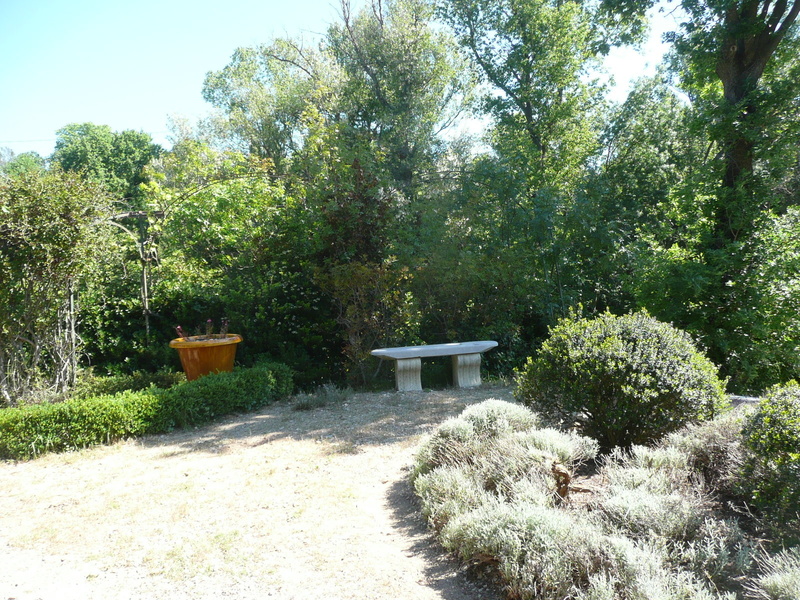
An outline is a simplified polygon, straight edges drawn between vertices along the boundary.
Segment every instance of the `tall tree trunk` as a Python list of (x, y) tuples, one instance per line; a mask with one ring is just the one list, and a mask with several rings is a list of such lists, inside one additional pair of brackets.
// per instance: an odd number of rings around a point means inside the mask
[(721, 140), (725, 162), (720, 201), (715, 214), (717, 243), (721, 245), (741, 238), (753, 224), (753, 211), (762, 208), (754, 206), (751, 196), (751, 178), (754, 168), (755, 144), (751, 133), (758, 109), (753, 97), (766, 67), (778, 46), (796, 20), (800, 11), (800, 0), (744, 0), (739, 2), (732, 2), (724, 16), (722, 26), (724, 31), (716, 65), (716, 73), (723, 86), (724, 100), (732, 125)]

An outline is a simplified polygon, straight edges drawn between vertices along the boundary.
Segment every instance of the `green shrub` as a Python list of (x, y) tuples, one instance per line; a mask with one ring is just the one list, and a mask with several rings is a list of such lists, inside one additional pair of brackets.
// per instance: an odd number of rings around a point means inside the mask
[(187, 381), (183, 372), (169, 371), (152, 372), (138, 371), (131, 374), (123, 374), (102, 376), (87, 372), (82, 374), (69, 396), (76, 398), (85, 398), (117, 394), (126, 391), (138, 391), (146, 389), (152, 386), (162, 389), (166, 389)]
[(174, 428), (200, 425), (224, 414), (255, 409), (290, 394), (292, 387), (291, 371), (285, 365), (261, 363), (254, 368), (207, 376), (164, 390), (153, 387), (143, 390), (122, 392), (116, 395), (73, 399), (59, 404), (43, 404), (0, 410), (0, 459), (28, 459), (44, 453), (76, 449), (150, 433), (162, 433)]
[(235, 369), (231, 372), (206, 375), (195, 380), (160, 392), (158, 411), (153, 415), (152, 432), (168, 431), (176, 427), (181, 428), (200, 425), (227, 414), (248, 411), (264, 406), (281, 398), (288, 397), (293, 387), (291, 370), (286, 365), (265, 362), (248, 369)]
[(123, 392), (117, 395), (78, 399), (56, 404), (43, 404), (0, 410), (0, 459), (28, 459), (45, 453), (76, 449), (100, 443), (107, 443), (128, 437), (142, 435), (150, 429), (149, 419), (158, 403), (157, 389), (151, 389), (135, 392)]
[(603, 450), (635, 444), (646, 444), (690, 422), (712, 418), (727, 402), (724, 386), (711, 362), (699, 352), (687, 334), (640, 312), (619, 317), (607, 313), (593, 319), (567, 318), (555, 326), (535, 359), (530, 359), (518, 379), (517, 398), (547, 419), (568, 426), (578, 424), (584, 434), (597, 440)]
[(748, 451), (742, 470), (740, 485), (755, 506), (763, 515), (776, 524), (775, 534), (784, 541), (800, 542), (800, 385), (793, 381), (788, 384), (771, 388), (743, 428), (744, 443)]

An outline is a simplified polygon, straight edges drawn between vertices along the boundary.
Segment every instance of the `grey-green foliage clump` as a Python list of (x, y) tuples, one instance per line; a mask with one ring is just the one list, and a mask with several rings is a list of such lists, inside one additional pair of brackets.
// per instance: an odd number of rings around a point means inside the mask
[(294, 399), (295, 401), (293, 406), (295, 410), (311, 410), (335, 404), (340, 404), (346, 401), (352, 396), (353, 392), (352, 388), (341, 388), (332, 383), (328, 383), (317, 387), (315, 393), (301, 393), (296, 395)]
[(492, 399), (468, 408), (458, 417), (449, 419), (440, 425), (422, 446), (417, 455), (413, 476), (418, 492), (425, 492), (430, 484), (445, 473), (450, 477), (453, 470), (462, 469), (468, 472), (480, 488), (504, 495), (510, 494), (532, 483), (539, 485), (547, 504), (555, 503), (556, 477), (552, 471), (555, 464), (572, 471), (580, 464), (595, 457), (598, 449), (596, 442), (576, 434), (538, 428), (539, 419), (535, 413), (517, 404)]
[(631, 537), (644, 539), (656, 536), (668, 540), (686, 540), (693, 539), (703, 522), (708, 501), (702, 492), (692, 485), (686, 457), (671, 449), (652, 449), (635, 446), (627, 452), (617, 450), (609, 456), (601, 472), (608, 486), (596, 508), (608, 521)]
[(753, 549), (735, 521), (717, 518), (710, 509), (711, 499), (699, 483), (690, 456), (672, 443), (653, 448), (635, 446), (628, 450), (618, 449), (604, 459), (600, 474), (605, 486), (590, 503), (591, 511), (582, 510), (565, 495), (555, 466), (573, 474), (577, 465), (595, 457), (599, 446), (594, 440), (572, 433), (541, 427), (538, 416), (521, 406), (493, 400), (468, 408), (461, 416), (447, 420), (424, 442), (417, 456), (412, 479), (425, 514), (444, 547), (466, 562), (490, 565), (498, 574), (510, 596), (524, 600), (734, 600), (726, 581), (738, 578), (752, 566)]
[(699, 352), (687, 334), (640, 312), (617, 317), (609, 313), (590, 319), (567, 318), (554, 327), (536, 357), (529, 360), (518, 379), (517, 398), (548, 420), (571, 426), (577, 423), (584, 434), (598, 441), (603, 449), (649, 443), (687, 423), (711, 418), (727, 405), (724, 382), (720, 380), (713, 364)]
[(759, 562), (760, 571), (748, 587), (749, 596), (757, 600), (795, 600), (800, 598), (800, 546), (764, 558)]
[(667, 435), (660, 443), (661, 447), (675, 449), (685, 456), (689, 466), (702, 477), (705, 482), (719, 492), (729, 495), (733, 495), (739, 479), (742, 466), (745, 459), (745, 452), (741, 431), (751, 407), (742, 406), (724, 413), (711, 420), (689, 424), (678, 430)]

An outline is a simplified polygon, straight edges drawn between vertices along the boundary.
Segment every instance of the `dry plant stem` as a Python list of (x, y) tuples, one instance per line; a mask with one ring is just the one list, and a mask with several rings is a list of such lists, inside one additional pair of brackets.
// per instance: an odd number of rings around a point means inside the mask
[(48, 456), (32, 462), (0, 464), (0, 592), (19, 600), (57, 597), (61, 600), (200, 600), (230, 597), (240, 600), (285, 599), (319, 599), (494, 600), (502, 596), (487, 583), (471, 579), (453, 559), (445, 556), (427, 529), (407, 480), (407, 470), (422, 435), (467, 406), (491, 397), (512, 400), (507, 388), (488, 388), (414, 393), (355, 394), (345, 401), (310, 411), (295, 411), (292, 400), (203, 429), (160, 436), (74, 453)]

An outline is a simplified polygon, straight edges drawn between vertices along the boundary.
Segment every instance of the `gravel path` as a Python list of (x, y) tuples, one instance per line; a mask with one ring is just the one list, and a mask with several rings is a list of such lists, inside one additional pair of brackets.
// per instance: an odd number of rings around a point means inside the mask
[(0, 463), (0, 600), (100, 600), (311, 599), (498, 600), (502, 597), (491, 584), (473, 578), (440, 548), (427, 530), (407, 480), (408, 466), (423, 435), (448, 417), (459, 414), (464, 407), (491, 397), (511, 400), (508, 388), (485, 386), (479, 389), (354, 395), (345, 402), (310, 411), (293, 410), (290, 402), (274, 405), (256, 413), (234, 417), (210, 427), (43, 458), (25, 463)]

